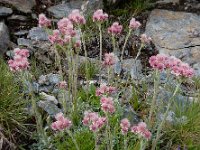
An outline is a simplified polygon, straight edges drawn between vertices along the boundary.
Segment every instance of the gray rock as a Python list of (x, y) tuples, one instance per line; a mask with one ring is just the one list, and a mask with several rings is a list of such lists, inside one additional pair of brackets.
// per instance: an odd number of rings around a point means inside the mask
[(61, 83), (61, 76), (58, 74), (49, 74), (48, 77), (49, 83), (54, 85), (59, 83), (60, 81)]
[(6, 52), (8, 47), (9, 47), (10, 40), (9, 33), (8, 29), (4, 22), (0, 22), (0, 54), (2, 54)]
[(6, 17), (12, 14), (13, 12), (11, 8), (4, 7), (0, 6), (0, 17)]
[(190, 64), (199, 63), (200, 61), (200, 50), (199, 52), (200, 44), (200, 38), (199, 34), (200, 28), (199, 23), (200, 25), (200, 16), (197, 15), (192, 13), (179, 12), (175, 12), (166, 10), (160, 10), (156, 9), (151, 12), (151, 13), (146, 26), (146, 35), (151, 36), (156, 47), (159, 51), (161, 53), (172, 55), (174, 55), (177, 57)]
[(41, 96), (42, 100), (46, 100), (47, 101), (52, 102), (57, 105), (58, 104), (58, 100), (54, 97), (56, 96), (49, 95), (43, 92), (39, 94)]
[(14, 35), (18, 36), (22, 36), (28, 34), (29, 31), (27, 30), (21, 30), (19, 31), (14, 33)]
[(59, 107), (52, 102), (48, 101), (40, 101), (36, 104), (45, 111), (51, 116), (53, 117), (58, 113), (62, 112), (63, 111), (59, 108), (57, 108)]
[(39, 40), (43, 41), (47, 41), (48, 39), (48, 35), (43, 28), (37, 27), (33, 27), (29, 32), (28, 36), (26, 36), (32, 40), (41, 41)]
[(17, 15), (13, 14), (12, 16), (8, 17), (8, 20), (9, 22), (14, 21), (27, 21), (28, 19), (28, 17), (23, 15)]
[(180, 3), (180, 0), (160, 0), (156, 2), (156, 4), (163, 5), (171, 4), (175, 5)]
[(88, 14), (99, 8), (102, 8), (103, 4), (103, 1), (101, 0), (88, 0), (88, 2), (86, 1), (75, 0), (65, 3), (56, 5), (49, 8), (48, 7), (48, 12), (54, 17), (59, 19), (65, 17), (69, 15), (73, 9), (79, 9), (83, 11), (85, 13), (83, 14)]
[(32, 41), (28, 39), (20, 38), (18, 38), (17, 41), (18, 45), (21, 46), (25, 46), (29, 48), (32, 48), (33, 46)]
[(0, 4), (9, 5), (10, 5), (19, 11), (26, 13), (30, 13), (32, 12), (31, 10), (36, 4), (35, 0), (1, 0), (0, 3)]

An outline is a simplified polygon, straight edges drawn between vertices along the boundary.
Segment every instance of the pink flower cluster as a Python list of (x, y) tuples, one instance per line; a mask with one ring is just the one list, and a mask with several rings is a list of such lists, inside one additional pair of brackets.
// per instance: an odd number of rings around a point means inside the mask
[(84, 117), (82, 121), (85, 126), (89, 126), (90, 130), (94, 132), (95, 132), (101, 129), (106, 122), (106, 118), (105, 117), (101, 117), (95, 112), (85, 112), (85, 113)]
[(101, 105), (101, 108), (104, 113), (111, 113), (111, 114), (115, 112), (114, 102), (112, 97), (101, 97), (100, 101)]
[(44, 14), (40, 14), (39, 17), (39, 27), (47, 27), (51, 26), (51, 21), (48, 19), (47, 18)]
[(14, 58), (8, 61), (9, 66), (11, 71), (20, 71), (28, 69), (29, 65), (28, 59), (27, 59), (29, 56), (29, 51), (26, 49), (21, 49), (17, 48), (15, 49), (14, 50)]
[(96, 89), (96, 96), (100, 96), (108, 94), (111, 94), (115, 92), (116, 90), (116, 88), (111, 86), (107, 86), (104, 82), (104, 84), (101, 84), (99, 88)]
[(194, 73), (194, 69), (190, 67), (187, 63), (182, 62), (180, 59), (176, 58), (173, 56), (169, 56), (162, 54), (158, 54), (155, 56), (151, 56), (149, 60), (150, 65), (155, 69), (157, 69), (161, 71), (163, 71), (165, 69), (170, 69), (172, 74), (176, 75), (177, 76), (189, 77), (193, 77)]
[(133, 17), (130, 21), (129, 28), (134, 30), (140, 27), (141, 25), (139, 21), (136, 21), (135, 17), (134, 19)]
[(128, 119), (127, 118), (123, 118), (125, 119), (122, 119), (120, 125), (122, 134), (127, 134), (129, 129), (131, 125)]
[(61, 131), (65, 129), (69, 129), (72, 125), (72, 122), (68, 119), (64, 117), (63, 113), (59, 113), (55, 116), (56, 120), (56, 121), (51, 124), (51, 127), (53, 130), (57, 130)]
[(62, 38), (59, 30), (53, 30), (53, 34), (52, 35), (48, 35), (50, 36), (48, 37), (50, 42), (53, 44), (56, 44), (54, 43), (61, 45), (65, 44), (64, 43), (63, 39)]
[(86, 23), (85, 17), (84, 19), (84, 16), (81, 15), (79, 10), (77, 9), (74, 10), (70, 13), (72, 14), (69, 14), (68, 18), (71, 19), (69, 20), (75, 24), (81, 24), (79, 25), (84, 24)]
[(111, 27), (108, 28), (108, 33), (109, 33), (113, 35), (117, 35), (121, 33), (123, 28), (122, 25), (121, 26), (118, 22), (114, 22)]
[(107, 66), (111, 66), (115, 64), (116, 62), (117, 64), (118, 59), (116, 55), (113, 53), (106, 53), (104, 57), (103, 65)]
[(145, 44), (148, 44), (153, 40), (145, 34), (142, 34), (140, 38), (141, 42)]
[(103, 13), (103, 11), (104, 10), (100, 9), (96, 11), (95, 11), (93, 15), (93, 22), (102, 22), (107, 20), (108, 18), (108, 14), (107, 13)]
[(152, 134), (151, 133), (147, 128), (147, 127), (146, 123), (142, 122), (139, 122), (141, 123), (137, 123), (139, 124), (131, 127), (131, 132), (136, 134), (146, 139), (147, 140), (149, 140), (151, 138)]
[(59, 30), (61, 34), (65, 35), (69, 35), (73, 37), (77, 34), (76, 33), (73, 27), (73, 23), (67, 18), (62, 18), (64, 19), (59, 20), (57, 24)]

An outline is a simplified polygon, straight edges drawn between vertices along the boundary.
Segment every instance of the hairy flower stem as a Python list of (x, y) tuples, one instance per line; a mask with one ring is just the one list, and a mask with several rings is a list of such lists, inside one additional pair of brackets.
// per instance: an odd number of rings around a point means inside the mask
[(99, 78), (100, 82), (102, 79), (101, 75), (102, 63), (101, 65), (102, 61), (102, 50), (103, 52), (102, 47), (102, 41), (103, 37), (102, 39), (102, 33), (101, 24), (98, 24), (99, 29), (99, 33), (100, 43), (99, 42), (100, 50), (100, 55), (99, 53), (100, 57), (99, 55), (100, 59), (99, 57), (100, 62), (99, 71), (100, 72), (99, 75), (100, 73)]
[(117, 53), (115, 43), (115, 37), (116, 36), (112, 35), (112, 41), (113, 49), (113, 53), (117, 55)]
[(139, 49), (134, 61), (136, 62), (136, 61), (140, 55), (141, 53), (142, 48), (144, 47), (143, 43), (142, 43)]
[(160, 80), (159, 82), (160, 78), (159, 80), (160, 77), (159, 70), (156, 69), (154, 77), (154, 87), (153, 98), (152, 99), (150, 111), (148, 121), (149, 121), (148, 124), (151, 129), (151, 125), (153, 124), (151, 124), (152, 118), (153, 113), (156, 107), (156, 100), (158, 92), (159, 84)]
[(162, 121), (158, 127), (158, 130), (157, 131), (155, 140), (153, 140), (152, 146), (151, 150), (155, 150), (157, 144), (157, 140), (158, 141), (160, 137), (160, 133), (162, 129), (162, 125), (163, 126), (168, 115), (169, 110), (173, 102), (175, 96), (178, 91), (178, 90), (180, 86), (180, 85), (179, 83), (176, 87), (176, 88), (171, 98), (170, 99), (168, 104), (167, 107), (166, 111), (162, 120)]
[(127, 134), (125, 134), (124, 137), (124, 150), (127, 150)]
[(107, 69), (108, 77), (108, 84), (110, 84), (110, 80), (111, 76), (110, 71), (111, 70), (109, 66)]
[(59, 73), (61, 76), (62, 78), (63, 76), (61, 62), (61, 58), (57, 50), (56, 46), (54, 46), (55, 58), (55, 63), (57, 67), (58, 65), (59, 69)]
[(68, 135), (69, 135), (73, 142), (76, 148), (76, 150), (80, 150), (80, 149), (75, 138), (73, 136), (70, 130), (67, 130)]
[(98, 139), (98, 133), (94, 133), (95, 143), (95, 150), (99, 150)]
[(145, 149), (144, 146), (144, 142), (142, 138), (140, 140), (140, 149), (138, 150), (144, 150)]
[(61, 90), (62, 94), (62, 103), (63, 109), (65, 116), (67, 113), (67, 108), (66, 95), (65, 90)]
[(129, 29), (127, 36), (126, 36), (124, 44), (122, 50), (121, 57), (120, 61), (121, 60), (122, 63), (123, 59), (125, 48), (127, 44), (127, 42), (131, 34), (132, 29)]
[(113, 150), (112, 136), (111, 133), (109, 122), (109, 114), (106, 113), (107, 122), (106, 125), (106, 131), (108, 144), (107, 145), (107, 150)]

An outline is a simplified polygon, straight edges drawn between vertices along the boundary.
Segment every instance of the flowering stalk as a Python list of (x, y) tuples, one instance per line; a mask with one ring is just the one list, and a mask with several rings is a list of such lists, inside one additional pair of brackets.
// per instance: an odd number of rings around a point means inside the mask
[(115, 41), (115, 37), (116, 36), (112, 35), (112, 41), (113, 49), (113, 53), (116, 54), (117, 53), (116, 50)]
[(124, 137), (124, 150), (127, 150), (127, 134), (125, 134)]
[(57, 67), (58, 65), (59, 69), (59, 73), (61, 76), (61, 78), (63, 74), (62, 73), (61, 59), (61, 58), (57, 50), (56, 46), (54, 46), (55, 58), (55, 63)]
[(80, 150), (80, 149), (75, 138), (73, 136), (70, 130), (67, 130), (68, 135), (70, 136), (76, 148), (76, 150)]
[(100, 63), (102, 60), (102, 34), (101, 23), (98, 24), (99, 29), (99, 33), (100, 43), (99, 42), (100, 46)]
[(144, 150), (145, 149), (143, 140), (144, 139), (140, 138), (140, 150)]
[(149, 126), (151, 129), (151, 122), (153, 113), (156, 107), (156, 100), (158, 92), (159, 80), (160, 76), (159, 78), (159, 70), (157, 69), (155, 70), (154, 79), (154, 89), (153, 96), (151, 104), (151, 106), (149, 116), (149, 120), (148, 118), (149, 122)]
[(137, 59), (139, 56), (140, 56), (142, 48), (144, 47), (144, 44), (142, 42), (141, 45), (135, 58), (135, 63)]
[(177, 93), (180, 86), (180, 85), (179, 83), (176, 87), (176, 88), (172, 96), (169, 101), (168, 105), (167, 106), (166, 113), (165, 111), (164, 118), (163, 117), (162, 121), (158, 127), (157, 134), (156, 132), (156, 137), (152, 144), (152, 149), (150, 150), (155, 150), (157, 143), (158, 139), (159, 141), (160, 135), (160, 134), (162, 127), (163, 126), (168, 115), (169, 110), (172, 104), (174, 98), (176, 94)]
[(122, 62), (124, 54), (125, 48), (127, 44), (127, 42), (131, 34), (132, 29), (129, 29), (127, 36), (126, 36), (124, 44), (122, 49), (121, 58), (121, 62)]
[(94, 135), (95, 139), (95, 150), (99, 150), (98, 141), (98, 135), (95, 131)]

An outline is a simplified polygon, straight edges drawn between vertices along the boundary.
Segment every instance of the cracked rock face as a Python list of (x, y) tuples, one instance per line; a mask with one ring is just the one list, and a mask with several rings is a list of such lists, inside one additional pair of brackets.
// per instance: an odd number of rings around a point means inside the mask
[(151, 36), (156, 47), (159, 51), (161, 53), (172, 55), (176, 55), (175, 56), (192, 65), (198, 63), (200, 63), (200, 16), (197, 15), (192, 13), (178, 12), (170, 11), (166, 10), (156, 9), (151, 12), (151, 13), (146, 26), (146, 35)]

